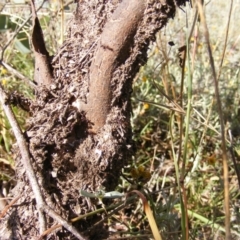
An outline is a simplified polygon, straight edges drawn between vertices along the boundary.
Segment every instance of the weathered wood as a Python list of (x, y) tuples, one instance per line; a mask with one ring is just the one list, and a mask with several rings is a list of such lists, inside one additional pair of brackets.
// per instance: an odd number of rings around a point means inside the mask
[(117, 67), (125, 62), (134, 44), (134, 39), (137, 29), (143, 18), (145, 7), (146, 9), (146, 1), (132, 0), (124, 0), (118, 7), (106, 24), (104, 28), (97, 46), (90, 69), (90, 79), (89, 94), (87, 98), (87, 104), (83, 107), (87, 114), (87, 118), (93, 123), (93, 131), (96, 132), (105, 124), (106, 119), (111, 107), (112, 96), (111, 81), (113, 72)]
[(44, 85), (48, 87), (53, 81), (53, 77), (51, 68), (50, 63), (50, 59), (49, 54), (46, 48), (44, 39), (41, 26), (38, 18), (37, 15), (34, 3), (34, 0), (31, 0), (32, 16), (33, 27), (32, 36), (32, 42), (35, 59), (35, 61), (34, 80), (39, 84), (37, 85)]

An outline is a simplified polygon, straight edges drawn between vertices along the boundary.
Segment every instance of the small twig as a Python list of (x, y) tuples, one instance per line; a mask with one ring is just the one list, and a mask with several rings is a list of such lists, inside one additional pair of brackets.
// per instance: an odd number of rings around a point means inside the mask
[(25, 139), (19, 126), (13, 113), (11, 108), (7, 102), (8, 97), (0, 84), (0, 101), (2, 105), (4, 111), (10, 123), (17, 141), (20, 151), (22, 158), (22, 162), (31, 186), (33, 192), (35, 197), (39, 215), (40, 232), (45, 232), (45, 218), (43, 212), (47, 213), (51, 217), (58, 222), (80, 240), (85, 240), (78, 232), (78, 231), (59, 215), (52, 210), (49, 206), (47, 206), (44, 200), (35, 174), (32, 165), (30, 155)]
[(44, 239), (42, 238), (48, 235), (56, 229), (62, 227), (62, 225), (61, 224), (57, 224), (53, 226), (45, 231), (39, 236), (38, 240)]
[(0, 64), (10, 72), (18, 78), (22, 80), (33, 88), (35, 89), (38, 86), (35, 83), (21, 73), (6, 63), (0, 60)]
[(136, 199), (136, 196), (132, 196), (127, 198), (126, 198), (124, 202), (121, 202), (117, 204), (112, 205), (108, 207), (100, 209), (103, 211), (107, 211), (112, 210), (111, 213), (108, 213), (107, 216), (102, 219), (91, 226), (88, 230), (90, 230), (102, 223), (106, 221), (108, 219), (113, 215), (118, 212), (125, 207), (127, 207), (125, 206), (131, 202)]
[(180, 107), (177, 103), (172, 100), (171, 101), (169, 105), (165, 105), (160, 103), (157, 103), (152, 101), (144, 100), (136, 98), (136, 100), (141, 102), (150, 104), (154, 106), (160, 107), (170, 110), (177, 112), (181, 114), (185, 114), (185, 113), (184, 109)]
[(5, 2), (2, 6), (0, 10), (1, 14), (3, 10), (7, 4), (7, 2)]
[(223, 50), (221, 60), (219, 67), (219, 70), (217, 78), (218, 80), (220, 77), (222, 68), (223, 62), (224, 59), (227, 46), (228, 37), (229, 33), (230, 23), (232, 11), (233, 5), (233, 0), (231, 0), (229, 13), (228, 18), (226, 33), (225, 38)]
[[(30, 15), (18, 28), (12, 36), (5, 45), (2, 49), (1, 56), (0, 60), (3, 60), (4, 53), (7, 48), (15, 38), (20, 31), (31, 18), (32, 16), (32, 14), (30, 14)], [(36, 11), (36, 12), (40, 10), (41, 9), (43, 5), (46, 0), (44, 0), (37, 10)]]
[(20, 197), (19, 195), (18, 197), (17, 197), (11, 201), (9, 205), (6, 206), (3, 210), (0, 215), (0, 219), (4, 217), (8, 210), (8, 209), (12, 207), (12, 205), (13, 205), (17, 202)]
[(15, 136), (21, 153), (22, 159), (23, 164), (30, 183), (35, 196), (39, 212), (39, 219), (41, 232), (45, 230), (45, 218), (43, 212), (39, 209), (44, 205), (44, 201), (41, 194), (40, 188), (39, 186), (30, 160), (30, 156), (26, 142), (19, 126), (14, 115), (10, 106), (9, 106), (7, 102), (8, 98), (1, 85), (0, 88), (0, 100), (2, 104), (2, 106), (9, 121), (13, 130)]
[(80, 240), (84, 240), (86, 239), (82, 237), (78, 232), (75, 227), (74, 227), (69, 223), (65, 220), (58, 214), (50, 208), (50, 207), (45, 204), (46, 205), (42, 207), (44, 207), (43, 210), (46, 213), (60, 224), (75, 236)]
[(57, 224), (46, 230), (39, 236), (38, 240), (42, 240), (41, 239), (49, 234), (56, 229), (62, 227), (66, 228), (70, 232), (76, 236), (81, 240), (81, 239), (84, 240), (84, 238), (80, 236), (79, 235), (79, 234), (72, 225), (71, 225), (64, 220), (61, 216), (54, 212), (51, 208), (47, 207), (48, 208), (44, 210), (47, 214), (59, 222), (61, 224)]
[[(71, 220), (72, 223), (91, 216), (98, 214), (102, 212), (113, 210), (107, 217), (103, 219), (96, 223), (87, 230), (89, 230), (95, 226), (105, 221), (112, 215), (120, 210), (126, 206), (126, 204), (127, 204), (133, 201), (136, 197), (137, 196), (131, 196), (123, 202), (111, 205), (105, 208), (101, 208), (89, 213), (87, 213), (83, 215), (81, 215), (72, 219)], [(56, 229), (62, 227), (62, 225), (61, 224), (57, 224), (48, 229), (44, 232), (42, 234), (39, 238), (38, 240), (42, 239), (45, 235), (46, 236)]]

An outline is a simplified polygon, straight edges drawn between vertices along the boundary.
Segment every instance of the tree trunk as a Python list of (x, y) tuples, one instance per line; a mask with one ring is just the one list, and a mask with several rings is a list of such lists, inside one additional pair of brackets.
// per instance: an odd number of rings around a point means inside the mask
[[(166, 24), (168, 19), (174, 17), (176, 6), (184, 4), (185, 0), (178, 1), (168, 0), (151, 0), (147, 1), (135, 0), (112, 1), (106, 0), (79, 1), (75, 15), (69, 24), (68, 34), (65, 42), (53, 59), (51, 65), (53, 69), (54, 80), (52, 84), (47, 86), (40, 86), (36, 94), (36, 100), (32, 103), (31, 110), (32, 116), (29, 120), (25, 135), (31, 155), (34, 169), (46, 203), (57, 213), (67, 220), (88, 212), (96, 208), (96, 204), (79, 195), (79, 190), (95, 191), (102, 189), (106, 191), (113, 190), (117, 185), (122, 168), (131, 158), (134, 153), (131, 132), (130, 120), (131, 108), (130, 100), (132, 80), (142, 64), (146, 62), (149, 43), (155, 39), (155, 33), (161, 29)], [(20, 154), (17, 154), (16, 164), (17, 184), (11, 193), (15, 197), (21, 194), (16, 206), (12, 207), (1, 221), (1, 239), (32, 239), (36, 236), (40, 236), (38, 214), (36, 202), (22, 163)], [(101, 226), (92, 227), (101, 217), (76, 222), (74, 226), (85, 236), (90, 239), (101, 239), (107, 237), (108, 231)], [(63, 228), (50, 233), (51, 239), (70, 239), (73, 235)], [(57, 223), (46, 214), (47, 229)]]

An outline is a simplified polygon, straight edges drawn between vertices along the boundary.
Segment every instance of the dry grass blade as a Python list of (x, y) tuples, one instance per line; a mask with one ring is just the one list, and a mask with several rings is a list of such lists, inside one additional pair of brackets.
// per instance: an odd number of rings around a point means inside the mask
[(226, 31), (224, 44), (223, 51), (220, 64), (219, 69), (218, 75), (217, 79), (219, 80), (221, 74), (221, 70), (222, 68), (223, 62), (225, 55), (227, 44), (229, 31), (230, 23), (231, 16), (232, 12), (233, 4), (233, 0), (231, 0), (230, 8), (228, 17), (228, 21)]
[(134, 190), (129, 193), (136, 193), (141, 199), (143, 203), (144, 210), (147, 216), (149, 223), (150, 226), (155, 240), (162, 240), (162, 239), (160, 234), (155, 220), (150, 207), (145, 196), (139, 191), (138, 190)]
[(208, 52), (210, 60), (210, 63), (212, 71), (215, 88), (215, 91), (218, 108), (218, 112), (220, 121), (221, 129), (221, 136), (222, 152), (223, 170), (224, 192), (224, 197), (225, 223), (226, 235), (226, 239), (230, 239), (231, 238), (230, 225), (230, 212), (229, 205), (230, 207), (229, 198), (229, 180), (228, 166), (226, 148), (226, 144), (224, 126), (224, 121), (223, 117), (222, 106), (219, 92), (218, 81), (216, 74), (215, 68), (214, 61), (210, 44), (210, 39), (205, 17), (203, 10), (202, 1), (198, 0), (198, 2), (197, 2), (201, 20), (202, 23), (204, 28), (204, 32), (206, 40)]

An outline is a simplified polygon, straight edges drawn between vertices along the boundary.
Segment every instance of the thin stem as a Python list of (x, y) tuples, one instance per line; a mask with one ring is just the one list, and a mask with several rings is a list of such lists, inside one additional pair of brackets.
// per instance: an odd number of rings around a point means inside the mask
[(35, 83), (21, 73), (12, 67), (8, 64), (0, 60), (0, 64), (10, 72), (18, 78), (22, 80), (30, 86), (35, 89), (38, 86)]
[[(1, 56), (0, 60), (2, 61), (3, 59), (4, 53), (7, 48), (15, 38), (18, 34), (20, 31), (31, 18), (32, 16), (32, 14), (30, 14), (28, 18), (21, 24), (12, 36), (5, 45), (2, 49)], [(36, 12), (40, 10), (41, 9), (43, 5), (46, 0), (44, 0), (37, 10), (36, 11)]]
[(40, 229), (41, 232), (45, 230), (45, 218), (43, 213), (40, 209), (44, 204), (44, 200), (43, 200), (39, 185), (32, 166), (28, 149), (25, 139), (18, 124), (11, 108), (7, 103), (8, 99), (6, 94), (3, 89), (1, 85), (0, 86), (0, 100), (3, 108), (8, 119), (10, 123), (15, 136), (21, 153), (22, 158), (22, 162), (26, 171), (28, 178), (35, 196), (38, 208), (39, 213), (39, 217)]
[(215, 89), (215, 94), (217, 101), (218, 111), (221, 129), (221, 133), (222, 153), (223, 171), (224, 193), (224, 197), (225, 219), (225, 223), (226, 235), (225, 239), (227, 240), (231, 239), (230, 222), (230, 212), (229, 205), (230, 207), (229, 198), (229, 183), (228, 179), (229, 177), (228, 166), (226, 148), (226, 144), (224, 126), (224, 122), (222, 108), (221, 100), (219, 92), (218, 81), (215, 68), (214, 61), (210, 44), (210, 39), (208, 30), (203, 10), (202, 2), (199, 0), (197, 2), (200, 15), (202, 24), (203, 24), (205, 37), (206, 39), (207, 46), (213, 77)]
[(51, 217), (60, 223), (64, 227), (80, 240), (85, 240), (72, 225), (71, 225), (59, 215), (52, 210), (49, 206), (47, 206), (44, 200), (35, 174), (32, 166), (30, 154), (24, 137), (16, 119), (11, 108), (8, 103), (8, 98), (1, 85), (0, 86), (0, 101), (7, 117), (12, 128), (18, 144), (22, 158), (22, 162), (25, 170), (33, 192), (36, 200), (39, 216), (40, 232), (44, 232), (46, 229), (45, 217), (43, 212), (47, 213)]
[(221, 71), (222, 67), (225, 54), (227, 45), (229, 31), (230, 23), (231, 16), (233, 5), (233, 0), (231, 0), (230, 8), (228, 18), (226, 33), (225, 38), (224, 44), (223, 51), (220, 64), (219, 66), (219, 70), (217, 78), (219, 80), (221, 73)]

